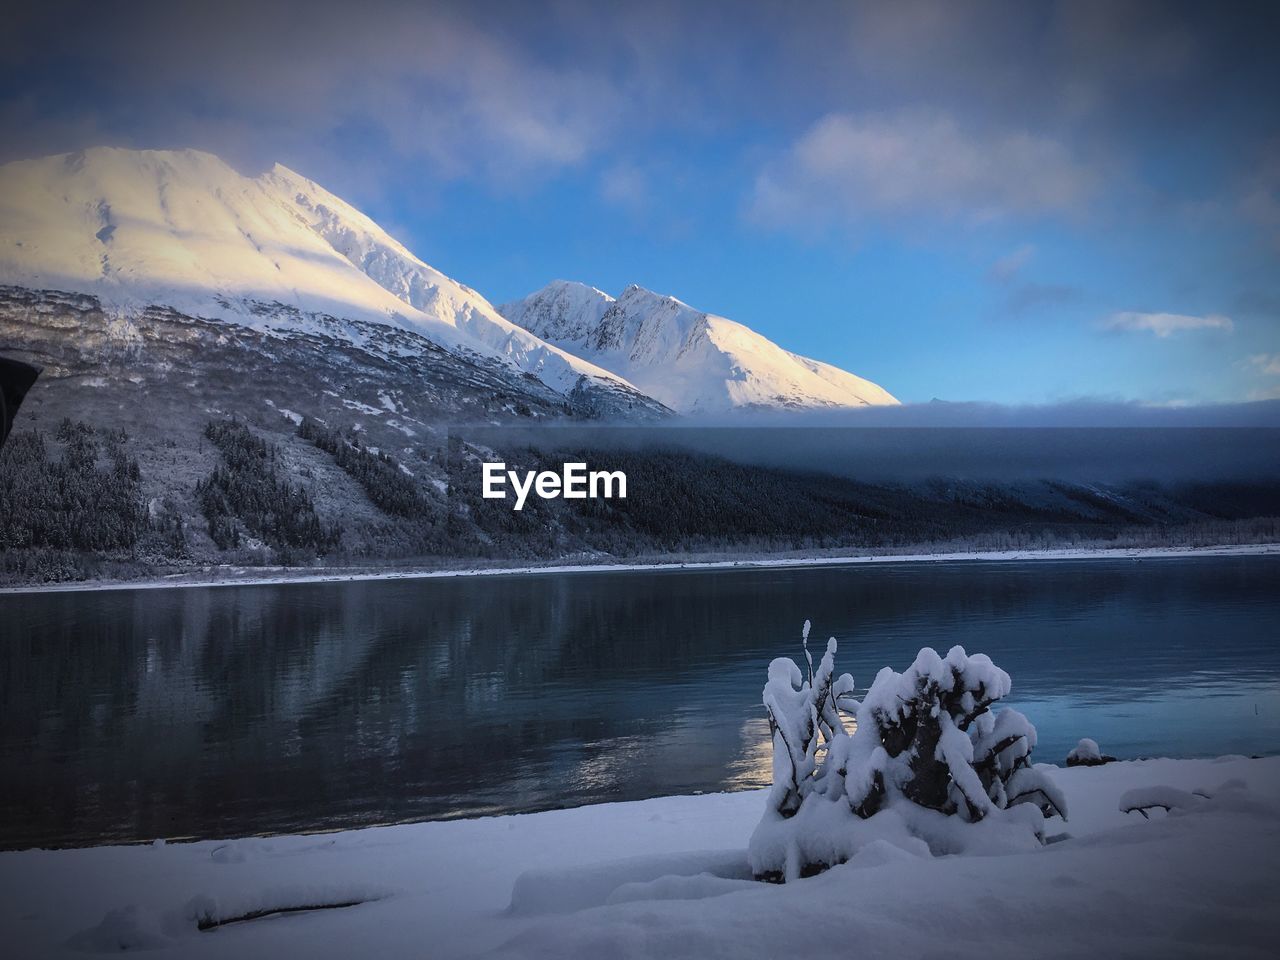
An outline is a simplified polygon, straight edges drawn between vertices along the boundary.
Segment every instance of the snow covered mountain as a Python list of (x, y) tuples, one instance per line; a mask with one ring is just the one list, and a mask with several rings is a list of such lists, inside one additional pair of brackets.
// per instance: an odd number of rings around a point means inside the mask
[(647, 394), (679, 412), (717, 412), (746, 407), (850, 407), (899, 403), (894, 397), (878, 385), (832, 365), (793, 354), (738, 322), (697, 310), (672, 297), (659, 295), (633, 284), (617, 299), (581, 283), (557, 281), (523, 299), (499, 306), (501, 315), (552, 343), (618, 374)]
[[(634, 394), (622, 378), (570, 354), (503, 318), (482, 295), (429, 267), (357, 209), (280, 164), (255, 179), (241, 175), (217, 157), (197, 151), (137, 151), (97, 147), (84, 152), (11, 163), (0, 167), (0, 285), (93, 295), (105, 310), (126, 316), (156, 305), (204, 319), (225, 320), (277, 335), (314, 332), (324, 318), (344, 318), (406, 329), (461, 354), (495, 359), (566, 394), (586, 383)], [(354, 342), (360, 342), (359, 323), (347, 331)]]
[(616, 300), (591, 287), (558, 281), (525, 299), (497, 309), (478, 293), (424, 263), (364, 214), (308, 179), (279, 164), (256, 178), (244, 176), (210, 153), (97, 149), (0, 165), (0, 286), (94, 296), (104, 316), (128, 320), (160, 307), (193, 318), (234, 323), (271, 337), (336, 336), (368, 351), (415, 350), (426, 340), (462, 358), (533, 376), (553, 390), (605, 415), (636, 410), (652, 416), (664, 405), (685, 412), (713, 412), (752, 406), (811, 407), (897, 403), (881, 387), (827, 364), (792, 354), (742, 325), (633, 286)]

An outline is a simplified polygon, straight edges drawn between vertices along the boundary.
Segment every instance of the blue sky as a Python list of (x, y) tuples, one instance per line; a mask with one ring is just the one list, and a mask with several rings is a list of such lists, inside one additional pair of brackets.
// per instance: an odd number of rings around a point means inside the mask
[(1280, 116), (1271, 90), (1280, 89), (1274, 19), (1267, 6), (1160, 3), (1017, 3), (775, 4), (313, 4), (303, 9), (266, 1), (199, 11), (139, 3), (126, 15), (87, 5), (21, 12), (0, 49), (0, 160), (100, 145), (207, 148), (251, 174), (278, 159), (367, 210), (428, 262), (501, 302), (563, 277), (615, 292), (634, 282), (746, 323), (789, 348), (877, 380), (901, 398), (1047, 403), (1084, 399), (1187, 405), (1280, 397)]

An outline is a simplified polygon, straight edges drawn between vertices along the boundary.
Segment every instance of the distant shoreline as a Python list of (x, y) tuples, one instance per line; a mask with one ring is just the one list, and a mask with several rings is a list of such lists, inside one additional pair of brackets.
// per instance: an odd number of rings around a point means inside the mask
[(149, 579), (115, 581), (107, 580), (0, 586), (0, 594), (53, 593), (301, 584), (555, 574), (689, 571), (853, 566), (866, 564), (948, 562), (997, 562), (1099, 560), (1148, 560), (1214, 557), (1280, 555), (1280, 543), (1196, 547), (1096, 548), (853, 555), (810, 557), (763, 556), (738, 559), (612, 563), (547, 564), (516, 567), (422, 568), (400, 570), (347, 568), (296, 573), (287, 568), (226, 567), (224, 576), (185, 573)]

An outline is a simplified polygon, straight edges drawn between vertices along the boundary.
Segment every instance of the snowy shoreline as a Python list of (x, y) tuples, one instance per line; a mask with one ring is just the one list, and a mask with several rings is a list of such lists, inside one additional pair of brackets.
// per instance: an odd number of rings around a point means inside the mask
[(520, 576), (554, 574), (738, 570), (804, 567), (827, 567), (901, 563), (1183, 559), (1190, 558), (1280, 555), (1280, 542), (1202, 547), (1106, 548), (954, 552), (950, 553), (878, 554), (813, 557), (758, 557), (720, 560), (582, 564), (556, 564), (513, 567), (386, 570), (349, 570), (295, 574), (283, 572), (285, 568), (232, 567), (225, 577), (189, 577), (184, 573), (156, 579), (131, 581), (85, 581), (45, 584), (20, 584), (0, 586), (0, 594), (63, 593), (115, 590), (142, 590), (191, 587), (250, 586), (500, 576)]
[[(865, 956), (997, 958), (1035, 956), (1269, 956), (1280, 930), (1280, 916), (1268, 908), (1280, 892), (1280, 757), (1238, 758), (1124, 761), (1097, 767), (1041, 767), (1069, 797), (1069, 838), (1033, 850), (986, 856), (927, 856), (874, 840), (845, 864), (811, 879), (776, 886), (752, 881), (746, 868), (746, 843), (765, 806), (765, 791), (662, 798), (521, 815), (376, 827), (323, 835), (0, 853), (0, 939), (19, 956), (57, 957), (140, 948), (157, 957), (438, 957), (779, 957), (815, 937)], [(1121, 796), (1135, 789), (1161, 794), (1202, 790), (1213, 798), (1171, 815), (1120, 812)], [(202, 930), (197, 927), (258, 914), (264, 916)], [(343, 908), (278, 912), (323, 904)]]

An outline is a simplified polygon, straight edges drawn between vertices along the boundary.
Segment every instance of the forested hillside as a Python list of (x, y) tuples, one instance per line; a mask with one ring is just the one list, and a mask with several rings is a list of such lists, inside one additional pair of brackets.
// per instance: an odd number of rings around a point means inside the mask
[[(34, 582), (135, 576), (213, 566), (456, 566), (563, 560), (585, 561), (835, 551), (900, 551), (910, 549), (1018, 549), (1089, 544), (1180, 545), (1280, 540), (1280, 483), (1083, 484), (1051, 480), (981, 483), (942, 478), (908, 484), (872, 483), (811, 471), (764, 468), (676, 448), (619, 449), (500, 447), (482, 430), (455, 430), (401, 446), (399, 457), (370, 443), (357, 422), (341, 428), (308, 416), (263, 418), (212, 416), (195, 437), (148, 445), (117, 429), (64, 418), (52, 431), (18, 430), (0, 455), (0, 570), (9, 582)], [(518, 513), (512, 501), (482, 498), (481, 464), (501, 458), (513, 469), (558, 471), (566, 460), (606, 465), (628, 477), (626, 499), (544, 500), (532, 495)]]

